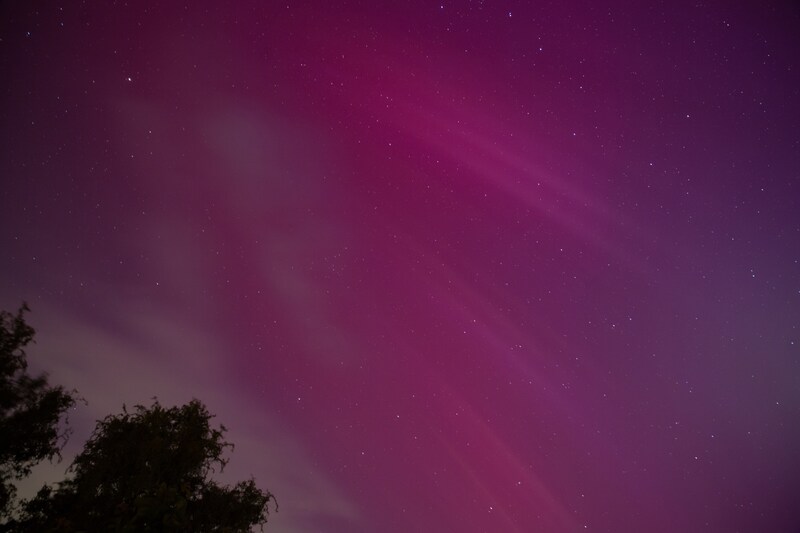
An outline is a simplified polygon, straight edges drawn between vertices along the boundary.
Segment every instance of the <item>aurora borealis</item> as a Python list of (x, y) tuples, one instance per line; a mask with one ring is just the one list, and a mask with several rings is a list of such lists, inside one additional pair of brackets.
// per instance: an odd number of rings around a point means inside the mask
[(791, 2), (197, 2), (6, 2), (0, 7), (2, 126), (0, 149), (0, 305), (8, 310), (27, 300), (38, 335), (30, 362), (87, 399), (69, 417), (75, 432), (65, 455), (76, 451), (98, 417), (156, 396), (165, 404), (199, 398), (208, 404), (236, 445), (228, 475), (250, 476), (277, 495), (280, 507), (265, 530), (279, 532), (797, 533), (800, 522), (800, 217), (800, 10)]

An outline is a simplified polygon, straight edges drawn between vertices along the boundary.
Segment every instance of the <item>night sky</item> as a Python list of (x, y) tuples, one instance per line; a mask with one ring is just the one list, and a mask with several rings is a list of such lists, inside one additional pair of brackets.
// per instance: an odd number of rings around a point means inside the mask
[(280, 501), (266, 530), (287, 533), (509, 532), (797, 533), (800, 523), (800, 10), (795, 2), (675, 1), (665, 2), (223, 2), (200, 0), (185, 5), (168, 2), (3, 2), (0, 8), (0, 308), (13, 311), (26, 299), (39, 342), (28, 354), (33, 366), (87, 399), (69, 415), (74, 431), (63, 464), (38, 470), (29, 487), (60, 475), (99, 417), (157, 396), (165, 405), (203, 399), (236, 445), (226, 480), (253, 476)]

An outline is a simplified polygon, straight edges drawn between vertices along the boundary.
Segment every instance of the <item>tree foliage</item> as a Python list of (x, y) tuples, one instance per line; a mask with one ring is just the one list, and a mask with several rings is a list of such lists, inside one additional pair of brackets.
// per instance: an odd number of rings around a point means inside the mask
[(26, 347), (33, 342), (35, 330), (26, 323), (24, 314), (30, 310), (24, 303), (16, 314), (0, 311), (0, 522), (6, 521), (12, 512), (15, 493), (14, 483), (30, 474), (32, 467), (45, 459), (52, 459), (57, 456), (66, 434), (59, 430), (59, 421), (64, 413), (76, 403), (74, 396), (59, 386), (50, 386), (45, 374), (30, 376), (27, 371)]
[(276, 501), (271, 493), (261, 491), (252, 479), (230, 486), (221, 486), (209, 477), (225, 467), (223, 452), (233, 446), (224, 440), (225, 427), (213, 428), (210, 422), (212, 417), (201, 402), (194, 400), (181, 407), (164, 408), (156, 401), (151, 407), (137, 406), (133, 411), (109, 416), (99, 422), (92, 436), (71, 467), (72, 476), (54, 488), (46, 486), (27, 504), (20, 525), (23, 530), (70, 532), (92, 531), (147, 532), (153, 531), (220, 532), (245, 532), (255, 525), (265, 525), (269, 511), (269, 501)]
[(211, 426), (212, 416), (201, 402), (195, 400), (181, 407), (164, 408), (156, 400), (150, 407), (136, 406), (131, 413), (123, 407), (123, 413), (109, 416), (97, 423), (94, 433), (71, 465), (69, 478), (54, 486), (44, 486), (35, 497), (20, 505), (16, 504), (14, 483), (28, 475), (37, 463), (57, 456), (67, 434), (58, 430), (61, 416), (76, 403), (74, 394), (49, 384), (45, 373), (34, 378), (28, 374), (25, 348), (34, 340), (35, 330), (24, 321), (28, 306), (23, 305), (16, 314), (0, 311), (0, 532), (164, 532), (245, 532), (267, 521), (270, 502), (277, 504), (273, 495), (258, 488), (252, 478), (229, 487), (219, 484), (210, 478), (225, 467), (224, 453), (233, 446), (224, 440), (225, 428)]

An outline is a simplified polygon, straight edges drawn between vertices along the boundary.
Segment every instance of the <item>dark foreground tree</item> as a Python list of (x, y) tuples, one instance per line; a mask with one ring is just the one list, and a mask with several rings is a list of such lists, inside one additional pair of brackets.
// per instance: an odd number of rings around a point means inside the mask
[(24, 531), (78, 532), (83, 531), (150, 532), (246, 532), (256, 525), (264, 525), (268, 517), (270, 501), (275, 502), (273, 494), (259, 490), (252, 479), (230, 486), (222, 486), (210, 479), (210, 474), (225, 467), (224, 451), (232, 445), (224, 441), (225, 427), (213, 428), (209, 422), (212, 417), (201, 402), (194, 400), (183, 407), (164, 408), (157, 401), (150, 407), (137, 406), (134, 411), (110, 416), (99, 422), (92, 436), (71, 467), (72, 476), (54, 488), (45, 486), (25, 507), (18, 529)]
[(44, 459), (54, 459), (65, 439), (65, 433), (58, 430), (60, 417), (76, 402), (73, 395), (65, 391), (61, 386), (49, 386), (46, 375), (30, 376), (27, 371), (26, 346), (33, 341), (35, 330), (25, 322), (24, 314), (29, 308), (23, 304), (16, 315), (0, 310), (0, 524), (7, 521), (12, 512), (15, 492), (14, 483), (30, 474), (31, 468)]
[(73, 476), (54, 488), (45, 487), (27, 504), (19, 526), (24, 531), (126, 531), (246, 532), (253, 526), (266, 524), (270, 503), (276, 500), (271, 493), (260, 490), (252, 479), (231, 486), (221, 486), (209, 477), (214, 471), (223, 469), (226, 463), (222, 453), (232, 445), (224, 441), (225, 427), (213, 428), (210, 423), (212, 417), (201, 402), (194, 400), (187, 405), (165, 409), (157, 401), (150, 407), (137, 406), (134, 411), (110, 416), (99, 422), (91, 438), (70, 468)]

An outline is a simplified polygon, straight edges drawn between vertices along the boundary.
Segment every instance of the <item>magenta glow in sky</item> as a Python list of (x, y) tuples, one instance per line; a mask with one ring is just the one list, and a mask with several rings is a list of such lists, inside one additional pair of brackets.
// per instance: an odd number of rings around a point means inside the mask
[(285, 532), (796, 532), (800, 525), (795, 496), (800, 488), (800, 189), (800, 79), (797, 7), (790, 2), (617, 2), (302, 3), (200, 1), (188, 5), (4, 3), (0, 17), (2, 98), (0, 302), (8, 310), (28, 300), (40, 341), (29, 357), (55, 381), (78, 389), (89, 403), (72, 415), (74, 454), (96, 419), (126, 403), (204, 399), (237, 443), (230, 477), (254, 475), (282, 504), (267, 529)]

